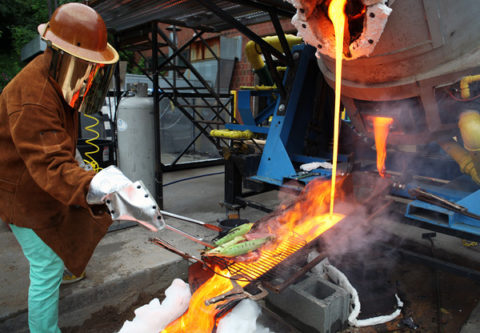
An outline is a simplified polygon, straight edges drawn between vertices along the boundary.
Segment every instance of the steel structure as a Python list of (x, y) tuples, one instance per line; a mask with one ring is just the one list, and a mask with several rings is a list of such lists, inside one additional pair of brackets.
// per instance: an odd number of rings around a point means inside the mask
[[(210, 130), (233, 120), (230, 94), (219, 90), (219, 86), (213, 88), (202, 76), (182, 53), (196, 41), (200, 41), (208, 48), (203, 36), (206, 32), (219, 32), (229, 29), (236, 29), (259, 44), (269, 66), (273, 77), (283, 96), (284, 92), (280, 76), (273, 65), (273, 56), (285, 64), (291, 63), (292, 59), (289, 53), (285, 55), (263, 41), (261, 37), (250, 30), (247, 26), (252, 24), (271, 21), (278, 34), (284, 37), (279, 17), (283, 16), (290, 17), (294, 15), (294, 8), (282, 0), (269, 0), (263, 1), (249, 0), (245, 1), (173, 0), (129, 0), (125, 1), (107, 0), (93, 0), (88, 3), (103, 17), (108, 29), (115, 35), (115, 45), (120, 51), (129, 50), (144, 56), (142, 51), (151, 51), (152, 57), (151, 69), (147, 71), (142, 68), (143, 73), (153, 82), (153, 105), (155, 120), (155, 196), (159, 205), (163, 206), (162, 171), (183, 167), (193, 167), (206, 164), (199, 162), (180, 165), (178, 161), (202, 134), (218, 148), (229, 145), (228, 140), (213, 138), (208, 134)], [(168, 98), (194, 125), (199, 132), (169, 167), (161, 163), (159, 104), (162, 98)], [(175, 34), (177, 28), (187, 28), (193, 30), (193, 37), (182, 45), (177, 45)], [(212, 115), (205, 119), (197, 110), (200, 106), (192, 104), (189, 99), (194, 97), (203, 100), (202, 109), (208, 108)], [(202, 85), (195, 86), (183, 73), (185, 69), (189, 70)], [(117, 70), (116, 103), (117, 110), (121, 95), (119, 74)], [(170, 24), (173, 31), (173, 38), (169, 37), (169, 33), (160, 28), (159, 23)], [(177, 77), (187, 82), (189, 92), (175, 83)], [(162, 74), (166, 70), (173, 70), (174, 74), (173, 81)], [(168, 87), (158, 87), (159, 78), (166, 82)], [(161, 50), (166, 46), (172, 51), (167, 55)], [(158, 64), (158, 56), (162, 56), (165, 60)], [(282, 45), (287, 45), (285, 38), (281, 38)], [(209, 48), (214, 57), (219, 61), (217, 55)], [(210, 164), (215, 161), (209, 160), (205, 163)], [(182, 66), (178, 65), (179, 60)]]

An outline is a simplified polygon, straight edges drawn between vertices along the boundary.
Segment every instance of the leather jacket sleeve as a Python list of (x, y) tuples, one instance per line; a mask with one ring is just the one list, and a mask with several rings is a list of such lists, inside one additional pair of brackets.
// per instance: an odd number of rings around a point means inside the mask
[(64, 205), (77, 205), (88, 207), (86, 200), (89, 184), (95, 173), (91, 171), (84, 171), (75, 160), (75, 141), (76, 135), (72, 135), (72, 131), (76, 132), (75, 128), (65, 128), (65, 117), (69, 117), (68, 112), (76, 112), (72, 110), (59, 110), (55, 108), (48, 108), (39, 104), (22, 104), (22, 109), (9, 114), (9, 122), (12, 138), (18, 153), (25, 163), (28, 172), (38, 186)]

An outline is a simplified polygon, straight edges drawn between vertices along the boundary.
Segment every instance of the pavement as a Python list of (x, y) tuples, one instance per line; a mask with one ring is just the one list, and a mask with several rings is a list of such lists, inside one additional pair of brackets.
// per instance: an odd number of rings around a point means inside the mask
[[(61, 328), (80, 326), (95, 313), (106, 307), (115, 307), (119, 313), (129, 308), (138, 298), (141, 293), (157, 297), (177, 277), (187, 279), (188, 262), (150, 242), (149, 237), (159, 237), (190, 254), (197, 255), (202, 246), (186, 239), (168, 230), (153, 233), (141, 227), (131, 227), (110, 232), (101, 241), (87, 267), (87, 278), (77, 283), (61, 287), (59, 324)], [(164, 187), (164, 210), (213, 224), (226, 217), (225, 210), (219, 203), (223, 201), (224, 183), (223, 166), (212, 167), (164, 173), (164, 184), (173, 183)], [(27, 310), (28, 264), (13, 234), (0, 222), (0, 266), (2, 270), (0, 281), (0, 332), (27, 332)], [(170, 218), (166, 218), (167, 223), (193, 235), (208, 240), (216, 236), (215, 232), (195, 225)], [(439, 235), (436, 241), (439, 246), (443, 246), (478, 261), (480, 266), (480, 253), (458, 246), (459, 240), (452, 237)], [(418, 228), (396, 223), (390, 231), (414, 239), (421, 239), (421, 234), (425, 231)], [(472, 313), (463, 333), (480, 332), (480, 304)], [(268, 207), (275, 208), (278, 203), (278, 191), (256, 195), (253, 199)], [(266, 214), (250, 207), (241, 211), (241, 217), (255, 221)]]
[[(61, 328), (79, 326), (93, 314), (108, 306), (115, 307), (119, 313), (130, 307), (138, 298), (140, 293), (149, 294), (156, 298), (176, 278), (187, 278), (188, 262), (150, 242), (148, 238), (159, 237), (190, 254), (197, 255), (202, 246), (186, 239), (169, 230), (162, 230), (157, 233), (153, 233), (144, 228), (135, 226), (110, 232), (102, 239), (95, 251), (86, 269), (87, 278), (74, 284), (61, 286), (59, 316), (59, 324)], [(173, 183), (164, 188), (164, 210), (213, 224), (225, 218), (225, 210), (220, 204), (223, 200), (223, 189), (224, 183), (223, 166), (216, 166), (207, 168), (164, 173), (164, 184)], [(16, 240), (4, 223), (0, 223), (0, 265), (3, 269), (0, 280), (0, 332), (27, 332), (27, 314), (28, 274), (29, 266)], [(208, 241), (216, 236), (215, 232), (196, 225), (166, 217), (167, 223), (186, 232)], [(244, 213), (254, 220), (260, 218), (264, 213), (248, 208)], [(209, 176), (194, 178), (203, 175)]]

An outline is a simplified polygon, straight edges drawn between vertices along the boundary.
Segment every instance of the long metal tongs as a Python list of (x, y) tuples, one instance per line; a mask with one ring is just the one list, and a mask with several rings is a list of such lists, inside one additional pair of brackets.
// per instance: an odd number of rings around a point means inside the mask
[(182, 257), (187, 260), (193, 260), (205, 264), (202, 260), (178, 249), (166, 241), (158, 238), (150, 238), (149, 241), (169, 251)]
[(214, 248), (214, 246), (213, 245), (206, 242), (201, 239), (187, 233), (172, 226), (165, 223), (165, 228), (170, 230), (186, 238), (202, 245), (209, 248)]
[(196, 224), (204, 227), (208, 229), (220, 232), (222, 231), (222, 228), (218, 226), (210, 224), (191, 218), (183, 216), (169, 212), (162, 210), (160, 210), (161, 214), (170, 217), (178, 219), (184, 221)]
[(450, 210), (464, 215), (475, 219), (480, 220), (480, 215), (470, 212), (467, 208), (456, 203), (439, 196), (426, 191), (418, 187), (417, 188), (413, 188), (408, 191), (411, 196), (418, 200), (426, 202), (431, 204), (445, 208)]

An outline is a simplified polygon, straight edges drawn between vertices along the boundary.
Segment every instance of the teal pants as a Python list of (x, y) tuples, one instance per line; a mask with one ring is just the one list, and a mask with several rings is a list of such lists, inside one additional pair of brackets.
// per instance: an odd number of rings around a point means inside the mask
[(57, 254), (40, 239), (32, 229), (19, 227), (14, 225), (10, 225), (11, 229), (21, 246), (24, 254), (30, 264), (30, 283), (28, 295), (28, 318), (29, 328), (31, 333), (61, 333), (58, 324), (59, 289), (62, 279), (64, 267), (63, 262)]

